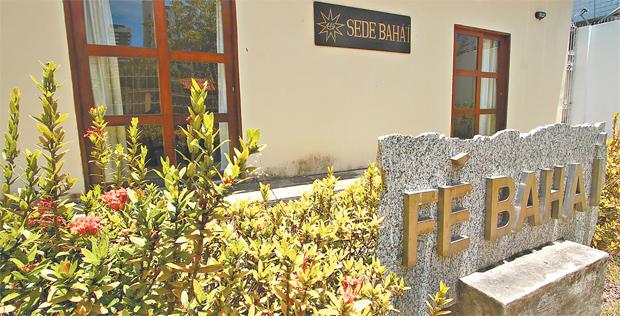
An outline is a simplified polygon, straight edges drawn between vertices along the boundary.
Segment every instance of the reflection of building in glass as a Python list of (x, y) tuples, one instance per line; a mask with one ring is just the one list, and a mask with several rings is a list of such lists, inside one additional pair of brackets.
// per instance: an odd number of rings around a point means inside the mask
[(153, 0), (143, 0), (142, 3), (143, 32), (143, 47), (155, 47), (154, 27), (153, 6)]
[(124, 25), (118, 24), (113, 24), (116, 45), (121, 46), (129, 46), (131, 42), (131, 40), (132, 30), (128, 27)]
[(160, 112), (159, 86), (158, 79), (157, 64), (154, 59), (118, 58), (119, 78), (122, 93), (123, 107), (124, 114), (154, 114)]
[(187, 109), (191, 85), (191, 79), (194, 78), (201, 86), (206, 80), (208, 93), (205, 102), (208, 111), (217, 113), (219, 104), (218, 95), (218, 69), (217, 64), (213, 63), (183, 62), (171, 62), (170, 66), (171, 72), (171, 88), (173, 112), (176, 114), (183, 114), (187, 113)]

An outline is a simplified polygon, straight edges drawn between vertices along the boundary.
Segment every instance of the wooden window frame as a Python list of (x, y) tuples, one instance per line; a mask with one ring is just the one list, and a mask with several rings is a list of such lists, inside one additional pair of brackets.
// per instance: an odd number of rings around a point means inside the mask
[[(501, 32), (460, 25), (454, 25), (453, 48), (453, 65), (452, 88), (451, 111), (451, 136), (455, 137), (455, 119), (457, 115), (474, 115), (474, 135), (479, 135), (479, 123), (481, 114), (496, 114), (496, 132), (506, 128), (507, 114), (507, 104), (510, 54), (510, 34)], [(478, 37), (478, 44), (476, 70), (471, 70), (457, 69), (456, 63), (457, 47), (457, 34), (474, 36)], [(470, 109), (456, 108), (454, 104), (455, 100), (455, 80), (457, 76), (468, 76), (476, 78), (475, 102), (474, 107)], [(498, 57), (497, 71), (493, 73), (481, 71), (482, 65), (483, 39), (498, 40), (500, 43)], [(480, 109), (480, 100), (481, 78), (496, 78), (496, 105), (495, 109)]]
[[(141, 47), (96, 45), (87, 43), (82, 0), (63, 0), (75, 105), (75, 110), (79, 135), (83, 135), (91, 125), (91, 119), (88, 110), (94, 103), (89, 63), (89, 57), (94, 56), (151, 58), (157, 60), (159, 80), (160, 114), (120, 115), (105, 116), (110, 126), (128, 125), (132, 117), (138, 117), (141, 125), (155, 124), (161, 126), (162, 131), (164, 154), (169, 157), (172, 163), (176, 163), (175, 128), (185, 122), (185, 116), (173, 113), (172, 102), (170, 63), (174, 61), (203, 62), (208, 63), (223, 63), (225, 68), (227, 113), (214, 113), (215, 123), (227, 122), (231, 149), (239, 146), (239, 139), (242, 135), (239, 83), (239, 76), (235, 0), (221, 0), (224, 41), (224, 53), (219, 53), (192, 51), (177, 51), (169, 49), (165, 4), (165, 0), (153, 0), (153, 11), (155, 26), (155, 47), (151, 48)], [(90, 143), (80, 136), (81, 159), (86, 187), (98, 182), (93, 169), (89, 163)]]

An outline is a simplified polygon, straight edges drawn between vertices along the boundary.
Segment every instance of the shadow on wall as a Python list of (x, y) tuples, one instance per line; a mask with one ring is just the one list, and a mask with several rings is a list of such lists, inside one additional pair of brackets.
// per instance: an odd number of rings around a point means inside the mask
[(327, 168), (334, 165), (335, 158), (331, 156), (319, 153), (313, 153), (299, 159), (294, 160), (285, 166), (274, 168), (266, 168), (264, 172), (266, 176), (291, 176), (306, 175), (326, 172)]

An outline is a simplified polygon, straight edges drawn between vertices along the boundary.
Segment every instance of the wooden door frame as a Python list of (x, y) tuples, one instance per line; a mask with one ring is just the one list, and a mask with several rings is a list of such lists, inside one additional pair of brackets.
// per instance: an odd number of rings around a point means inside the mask
[[(496, 132), (506, 128), (507, 118), (507, 105), (509, 73), (510, 49), (510, 34), (502, 32), (455, 24), (454, 26), (453, 43), (452, 93), (451, 104), (451, 118), (450, 135), (454, 138), (454, 131), (455, 127), (454, 123), (455, 115), (460, 114), (468, 114), (474, 116), (474, 131), (473, 135), (477, 135), (479, 130), (479, 122), (480, 114), (496, 114)], [(458, 34), (470, 35), (478, 37), (478, 44), (476, 70), (462, 70), (456, 68), (456, 42)], [(455, 109), (454, 105), (455, 97), (455, 77), (458, 75), (475, 76), (476, 80), (475, 103), (473, 109)], [(498, 58), (497, 73), (492, 73), (482, 72), (481, 68), (482, 58), (482, 39), (491, 39), (500, 41), (500, 46), (498, 54)], [(496, 78), (496, 107), (494, 110), (484, 109), (480, 110), (480, 90), (481, 78)]]

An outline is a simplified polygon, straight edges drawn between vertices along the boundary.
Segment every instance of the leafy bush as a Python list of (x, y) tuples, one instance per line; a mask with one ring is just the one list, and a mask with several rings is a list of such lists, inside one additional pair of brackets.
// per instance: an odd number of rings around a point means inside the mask
[(429, 294), (428, 295), (430, 300), (426, 301), (427, 310), (424, 315), (427, 316), (437, 316), (451, 314), (451, 311), (446, 309), (447, 305), (451, 303), (454, 299), (448, 298), (448, 292), (450, 288), (443, 283), (444, 282), (440, 280), (439, 289), (434, 296)]
[(187, 125), (182, 131), (188, 150), (183, 163), (175, 166), (166, 158), (161, 161), (162, 169), (155, 171), (163, 181), (163, 188), (148, 181), (146, 165), (147, 148), (140, 144), (139, 122), (135, 118), (128, 129), (127, 148), (107, 146), (107, 124), (104, 119), (105, 106), (90, 109), (93, 125), (84, 136), (92, 143), (91, 159), (101, 183), (82, 195), (79, 205), (62, 198), (75, 182), (63, 171), (64, 135), (61, 124), (66, 117), (58, 112), (54, 63), (46, 63), (40, 87), (43, 113), (36, 118), (41, 149), (33, 152), (25, 151), (26, 165), (23, 172), (14, 172), (17, 154), (19, 95), (17, 89), (11, 96), (9, 127), (5, 140), (3, 173), (7, 184), (15, 183), (16, 174), (22, 174), (22, 188), (12, 193), (9, 185), (2, 186), (0, 245), (0, 313), (33, 314), (122, 314), (274, 315), (279, 314), (375, 315), (386, 314), (393, 309), (391, 299), (406, 290), (402, 280), (386, 270), (374, 256), (381, 219), (376, 214), (380, 196), (381, 180), (377, 167), (371, 166), (357, 183), (340, 192), (335, 191), (336, 179), (331, 172), (326, 178), (313, 184), (313, 190), (296, 201), (271, 205), (267, 203), (269, 188), (262, 185), (263, 201), (229, 203), (226, 198), (234, 192), (235, 184), (248, 180), (254, 168), (248, 165), (248, 158), (265, 147), (259, 144), (260, 132), (249, 129), (223, 170), (213, 156), (218, 148), (213, 114), (205, 111), (206, 86), (193, 82)]
[(593, 240), (593, 246), (614, 255), (620, 254), (620, 128), (618, 125), (618, 113), (616, 113), (613, 119), (612, 130), (608, 144), (608, 151), (606, 173), (605, 179), (606, 183), (602, 191), (599, 213), (599, 218)]

